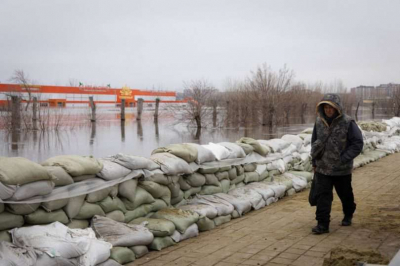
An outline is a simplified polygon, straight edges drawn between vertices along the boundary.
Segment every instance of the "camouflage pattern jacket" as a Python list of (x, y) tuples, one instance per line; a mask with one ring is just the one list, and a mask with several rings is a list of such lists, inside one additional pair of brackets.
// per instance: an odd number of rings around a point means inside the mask
[[(351, 174), (353, 167), (353, 159), (361, 153), (363, 146), (363, 142), (362, 133), (353, 119), (347, 115), (343, 113), (340, 98), (337, 94), (326, 94), (317, 106), (317, 116), (313, 131), (312, 142), (312, 148), (311, 155), (313, 151), (325, 143), (325, 149), (322, 157), (317, 159), (313, 158), (313, 164), (316, 168), (316, 172), (322, 174), (330, 176), (339, 176)], [(332, 106), (338, 111), (338, 115), (329, 125), (323, 110), (324, 104), (328, 104)]]

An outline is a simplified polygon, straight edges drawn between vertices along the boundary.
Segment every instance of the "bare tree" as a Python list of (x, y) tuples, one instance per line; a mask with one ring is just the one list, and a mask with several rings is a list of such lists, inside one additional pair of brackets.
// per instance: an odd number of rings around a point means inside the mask
[[(20, 85), (23, 90), (28, 94), (27, 104), (25, 107), (25, 111), (27, 111), (30, 104), (32, 100), (32, 93), (31, 86), (32, 82), (28, 77), (23, 70), (15, 70), (13, 76), (11, 77), (11, 81), (16, 83)], [(21, 93), (20, 97), (23, 98), (22, 94)]]

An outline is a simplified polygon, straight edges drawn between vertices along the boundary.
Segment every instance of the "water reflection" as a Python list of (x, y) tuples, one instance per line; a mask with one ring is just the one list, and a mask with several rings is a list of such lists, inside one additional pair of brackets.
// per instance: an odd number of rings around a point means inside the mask
[[(183, 143), (192, 142), (201, 144), (216, 143), (223, 141), (234, 142), (242, 137), (250, 137), (256, 139), (263, 139), (278, 138), (285, 134), (296, 134), (309, 127), (313, 127), (314, 116), (304, 117), (292, 117), (287, 121), (286, 125), (273, 127), (263, 126), (236, 127), (231, 122), (231, 127), (210, 129), (204, 128), (200, 130), (182, 125), (174, 125), (175, 117), (163, 114), (156, 121), (153, 111), (143, 111), (141, 120), (137, 120), (132, 111), (127, 107), (126, 120), (121, 122), (119, 109), (113, 114), (99, 114), (96, 122), (92, 123), (85, 118), (74, 120), (74, 127), (66, 127), (58, 131), (12, 131), (0, 130), (0, 156), (21, 156), (40, 163), (50, 157), (65, 154), (92, 155), (98, 158), (116, 154), (120, 152), (148, 157), (155, 148), (174, 143)], [(368, 116), (369, 112), (360, 112), (358, 116), (360, 120), (370, 119)], [(386, 116), (375, 114), (376, 119), (388, 118)]]

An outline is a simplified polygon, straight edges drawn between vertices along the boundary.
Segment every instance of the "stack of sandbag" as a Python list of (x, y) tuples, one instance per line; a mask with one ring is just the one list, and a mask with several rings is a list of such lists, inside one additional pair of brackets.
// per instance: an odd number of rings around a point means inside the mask
[(163, 237), (155, 237), (153, 241), (149, 246), (150, 249), (155, 250), (160, 250), (169, 246), (173, 245), (177, 242), (189, 237), (194, 236), (198, 234), (198, 229), (196, 223), (199, 219), (199, 214), (195, 212), (189, 210), (185, 210), (172, 208), (167, 208), (159, 211), (153, 214), (151, 218), (158, 219), (164, 219), (169, 221), (173, 223), (177, 232), (170, 236), (167, 235)]
[(205, 179), (205, 183), (201, 188), (199, 192), (199, 194), (205, 195), (209, 195), (219, 193), (225, 191), (225, 193), (229, 190), (230, 186), (229, 170), (231, 169), (231, 166), (228, 166), (224, 167), (201, 168), (197, 172), (206, 178)]
[(43, 226), (35, 226), (16, 228), (11, 231), (14, 246), (38, 254), (30, 257), (33, 264), (23, 264), (15, 258), (21, 254), (16, 250), (12, 250), (13, 246), (2, 243), (3, 247), (7, 247), (7, 253), (4, 248), (0, 248), (0, 257), (4, 260), (15, 263), (5, 265), (36, 265), (40, 266), (55, 265), (96, 265), (105, 261), (110, 257), (111, 244), (97, 239), (94, 232), (89, 228), (84, 230), (80, 229), (71, 229), (58, 222)]
[[(247, 137), (243, 137), (237, 141), (235, 142), (239, 145), (245, 150), (246, 154), (250, 153), (248, 147), (242, 144), (246, 144), (250, 146), (251, 146), (252, 150), (262, 156), (267, 156), (271, 151), (271, 150), (270, 146), (265, 145), (256, 140), (252, 138)], [(247, 153), (246, 151), (247, 149)]]
[[(46, 195), (51, 193), (55, 185), (52, 179), (52, 177), (44, 167), (25, 158), (15, 157), (8, 158), (0, 157), (0, 199), (14, 202), (23, 201), (33, 197)], [(57, 214), (51, 217), (44, 217), (46, 214), (45, 210), (39, 208), (41, 204), (37, 203), (29, 204), (10, 203), (8, 204), (2, 204), (0, 210), (0, 231), (22, 226), (24, 223), (35, 224), (37, 219), (41, 221), (41, 218), (50, 218), (50, 222), (59, 220), (67, 224), (68, 220), (62, 210), (59, 215)]]
[(96, 234), (96, 236), (112, 244), (110, 258), (121, 264), (125, 264), (133, 261), (137, 258), (142, 256), (148, 252), (148, 250), (146, 246), (152, 243), (154, 238), (153, 234), (146, 226), (147, 222), (145, 221), (139, 224), (128, 223), (130, 224), (117, 222), (106, 217), (94, 216), (92, 220), (91, 226)]
[[(183, 195), (183, 198), (186, 200), (190, 198), (194, 195), (201, 192), (202, 188), (206, 183), (206, 176), (198, 172), (194, 172), (196, 173), (179, 176), (179, 186), (182, 191)], [(176, 202), (173, 204), (177, 204)], [(178, 204), (181, 205), (183, 204)]]
[[(256, 163), (249, 163), (243, 165), (244, 173), (244, 177), (245, 175), (243, 182), (246, 184), (260, 181), (260, 175), (258, 171), (257, 172), (257, 167), (258, 167)], [(265, 166), (265, 170), (267, 170), (266, 164)], [(263, 178), (265, 179), (267, 177)], [(265, 176), (265, 172), (264, 175)]]
[(372, 121), (359, 121), (357, 123), (360, 128), (365, 131), (383, 132), (385, 132), (387, 129), (387, 124), (382, 122)]

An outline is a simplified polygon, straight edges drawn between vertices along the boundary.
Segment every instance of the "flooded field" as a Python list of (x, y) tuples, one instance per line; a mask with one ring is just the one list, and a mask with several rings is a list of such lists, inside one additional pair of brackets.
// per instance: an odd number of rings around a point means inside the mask
[[(116, 154), (120, 152), (148, 157), (155, 148), (174, 143), (192, 142), (202, 144), (225, 141), (233, 142), (245, 136), (257, 139), (267, 139), (279, 137), (285, 134), (296, 134), (309, 127), (313, 127), (314, 117), (307, 117), (307, 124), (299, 124), (300, 119), (295, 117), (290, 119), (290, 124), (273, 128), (259, 126), (247, 128), (230, 128), (222, 127), (202, 129), (201, 134), (196, 137), (196, 129), (180, 124), (176, 124), (176, 118), (164, 110), (160, 114), (159, 122), (155, 124), (153, 118), (154, 110), (145, 108), (141, 122), (136, 120), (136, 108), (127, 108), (125, 122), (121, 122), (118, 108), (98, 109), (97, 122), (91, 123), (89, 119), (89, 109), (73, 109), (65, 108), (62, 115), (58, 115), (56, 119), (61, 125), (58, 130), (38, 131), (27, 130), (15, 131), (0, 129), (0, 156), (15, 156), (24, 157), (37, 162), (41, 162), (52, 156), (67, 154), (86, 155), (92, 155), (98, 158)], [(371, 118), (367, 115), (359, 115), (359, 119), (366, 120)], [(377, 121), (385, 116), (376, 116)]]

